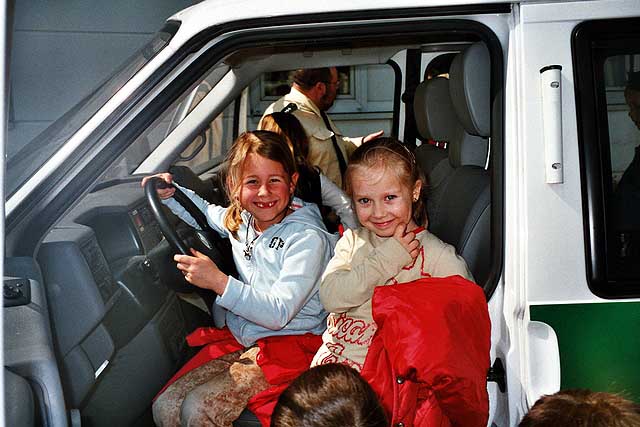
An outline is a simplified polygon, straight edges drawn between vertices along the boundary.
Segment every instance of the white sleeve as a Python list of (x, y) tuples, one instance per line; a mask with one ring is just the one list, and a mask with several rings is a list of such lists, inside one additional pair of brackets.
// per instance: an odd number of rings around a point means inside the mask
[(320, 173), (321, 196), (323, 205), (327, 206), (333, 209), (340, 218), (341, 222), (346, 229), (356, 229), (359, 225), (358, 221), (352, 207), (351, 199), (332, 181), (322, 173)]
[[(209, 203), (192, 190), (175, 184), (197, 207), (200, 211), (204, 213), (210, 226), (217, 232), (223, 236), (227, 236), (228, 232), (223, 225), (223, 221), (226, 209), (217, 205)], [(194, 228), (199, 230), (200, 228), (194, 218), (172, 197), (168, 199), (162, 200), (163, 204), (170, 208), (172, 212), (185, 222)]]

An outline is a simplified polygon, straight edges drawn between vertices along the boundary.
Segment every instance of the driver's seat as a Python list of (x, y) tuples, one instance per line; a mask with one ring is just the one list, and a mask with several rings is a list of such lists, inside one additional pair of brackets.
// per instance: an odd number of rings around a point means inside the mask
[[(466, 261), (476, 281), (480, 286), (484, 286), (489, 276), (491, 264), (491, 172), (485, 165), (490, 132), (490, 60), (488, 48), (483, 43), (479, 42), (470, 46), (454, 58), (450, 70), (449, 86), (451, 99), (457, 118), (469, 137), (451, 142), (449, 149), (449, 160), (454, 169), (440, 190), (445, 194), (440, 203), (437, 220), (430, 224), (430, 230), (444, 241), (452, 244)], [(475, 161), (461, 161), (465, 156), (476, 157)]]
[(179, 165), (174, 165), (169, 168), (169, 172), (173, 175), (174, 181), (186, 188), (188, 188), (194, 191), (201, 197), (211, 203), (223, 206), (227, 206), (228, 202), (222, 183), (220, 181), (220, 175), (219, 173), (212, 177), (205, 180), (203, 180), (188, 167)]

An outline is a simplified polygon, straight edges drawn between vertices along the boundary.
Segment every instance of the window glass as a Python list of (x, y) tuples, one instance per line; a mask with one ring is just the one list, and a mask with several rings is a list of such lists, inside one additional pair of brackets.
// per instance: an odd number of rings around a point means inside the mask
[[(352, 136), (361, 136), (383, 129), (388, 136), (391, 132), (393, 116), (394, 87), (395, 75), (392, 67), (386, 64), (371, 65), (343, 66), (337, 67), (339, 84), (337, 88), (337, 97), (334, 104), (328, 112), (332, 120), (345, 135)], [(256, 128), (263, 113), (272, 103), (290, 91), (293, 71), (265, 72), (251, 84), (249, 90), (249, 105), (248, 128)]]
[(576, 81), (576, 98), (578, 110), (578, 130), (584, 205), (584, 230), (586, 241), (587, 278), (590, 289), (596, 294), (605, 298), (640, 297), (640, 19), (634, 19), (588, 21), (578, 26), (574, 32), (574, 62)]
[(169, 24), (163, 30), (157, 33), (153, 39), (131, 57), (106, 80), (74, 107), (32, 140), (25, 144), (19, 144), (15, 141), (7, 141), (7, 169), (6, 174), (7, 192), (9, 196), (16, 190), (28, 179), (91, 117), (137, 72), (145, 65), (167, 45), (177, 30), (178, 24)]
[(629, 279), (640, 278), (640, 111), (640, 48), (635, 53), (607, 56), (603, 63), (603, 75), (605, 84), (610, 158), (610, 173), (607, 177), (610, 181), (611, 191), (607, 207), (609, 211), (608, 232), (610, 236), (608, 274), (611, 279)]
[(222, 163), (227, 152), (234, 140), (234, 103), (232, 103), (210, 123), (208, 127), (202, 130), (201, 134), (181, 153), (179, 158), (174, 164), (190, 167), (193, 170), (198, 172), (207, 167), (216, 165)]
[[(108, 171), (103, 177), (102, 181), (123, 178), (131, 174), (142, 162), (188, 115), (200, 102), (229, 70), (227, 65), (219, 65), (207, 72), (203, 78), (191, 86), (158, 117), (154, 121), (127, 149), (115, 164)], [(216, 117), (193, 141), (180, 155), (176, 163), (194, 168), (208, 162), (220, 161), (232, 139), (233, 113), (233, 103)]]

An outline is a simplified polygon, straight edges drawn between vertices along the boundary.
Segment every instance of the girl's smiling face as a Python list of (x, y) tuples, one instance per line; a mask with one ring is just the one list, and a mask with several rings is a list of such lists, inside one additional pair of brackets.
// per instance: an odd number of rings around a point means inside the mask
[(291, 197), (295, 189), (297, 178), (296, 172), (290, 178), (281, 163), (268, 159), (252, 152), (244, 159), (242, 170), (241, 187), (239, 196), (241, 207), (254, 216), (254, 223), (258, 230), (264, 231), (272, 225), (278, 223), (287, 216)]
[(406, 231), (413, 231), (417, 226), (413, 218), (412, 204), (414, 200), (419, 196), (422, 183), (418, 180), (413, 188), (406, 185), (392, 168), (377, 165), (373, 167), (360, 166), (353, 172), (351, 188), (357, 216), (361, 224), (366, 228), (381, 237), (391, 237), (399, 224), (406, 224)]

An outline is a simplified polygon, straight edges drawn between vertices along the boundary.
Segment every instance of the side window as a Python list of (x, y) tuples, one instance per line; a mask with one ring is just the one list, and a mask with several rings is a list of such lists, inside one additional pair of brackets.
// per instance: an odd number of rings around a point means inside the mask
[(235, 102), (231, 104), (210, 123), (179, 156), (175, 164), (188, 167), (197, 172), (204, 167), (217, 164), (222, 162), (229, 148), (232, 144), (234, 139), (234, 124)]
[[(391, 66), (384, 64), (371, 65), (347, 66), (337, 67), (340, 85), (339, 83), (336, 101), (329, 112), (334, 122), (345, 135), (354, 136), (366, 135), (379, 129), (383, 129), (388, 136), (391, 132), (393, 114), (395, 73)], [(271, 103), (290, 91), (292, 71), (285, 71), (264, 73), (250, 85), (248, 128), (256, 128), (263, 113)]]
[[(103, 181), (125, 177), (131, 174), (140, 164), (187, 116), (202, 100), (229, 70), (227, 65), (218, 65), (209, 70), (202, 78), (187, 89), (142, 132), (104, 176)], [(180, 155), (175, 164), (188, 166), (197, 171), (198, 166), (214, 163), (221, 160), (233, 138), (232, 132), (234, 121), (234, 102), (209, 124)]]
[(611, 194), (608, 201), (609, 212), (607, 226), (612, 237), (610, 246), (608, 275), (616, 280), (640, 279), (640, 104), (640, 46), (636, 44), (635, 49), (627, 54), (616, 54), (606, 57), (603, 66), (603, 74), (606, 94), (611, 174)]
[(594, 21), (581, 25), (575, 32), (574, 39), (580, 134), (584, 204), (585, 208), (585, 235), (588, 239), (587, 263), (589, 270), (589, 283), (595, 294), (608, 298), (634, 297), (640, 295), (640, 20), (624, 20)]

